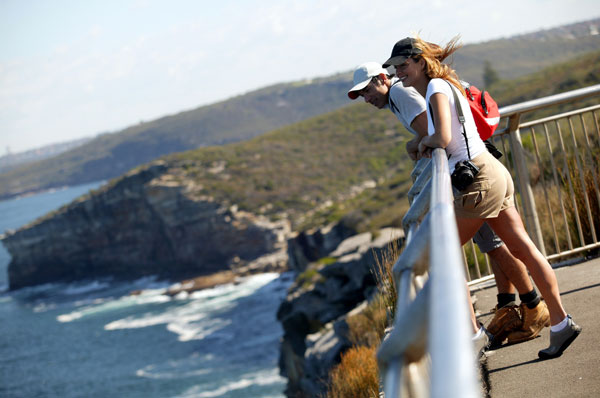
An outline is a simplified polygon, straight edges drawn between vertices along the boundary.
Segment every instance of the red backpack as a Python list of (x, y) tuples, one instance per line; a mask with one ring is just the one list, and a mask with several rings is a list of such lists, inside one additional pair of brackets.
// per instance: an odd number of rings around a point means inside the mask
[(481, 139), (485, 141), (490, 138), (499, 124), (500, 116), (498, 105), (486, 90), (481, 91), (476, 87), (462, 80), (461, 83), (466, 92), (471, 111)]

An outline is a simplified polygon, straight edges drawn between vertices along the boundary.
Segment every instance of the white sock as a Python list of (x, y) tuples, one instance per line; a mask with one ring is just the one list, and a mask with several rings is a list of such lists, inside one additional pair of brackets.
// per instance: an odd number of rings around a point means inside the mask
[(483, 327), (480, 327), (478, 331), (474, 335), (472, 338), (472, 340), (476, 340), (477, 339), (482, 335), (483, 331)]
[(555, 325), (551, 326), (551, 332), (558, 332), (564, 329), (568, 324), (568, 316), (567, 316), (559, 323)]

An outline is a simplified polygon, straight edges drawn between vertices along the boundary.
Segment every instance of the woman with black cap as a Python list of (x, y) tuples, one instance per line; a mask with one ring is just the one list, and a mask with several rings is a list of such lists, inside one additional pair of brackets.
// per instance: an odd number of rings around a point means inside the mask
[[(508, 247), (511, 253), (525, 264), (546, 302), (550, 313), (551, 330), (549, 347), (538, 352), (541, 359), (558, 358), (582, 330), (564, 310), (560, 297), (556, 276), (551, 266), (529, 237), (514, 204), (514, 185), (508, 169), (488, 152), (477, 131), (464, 91), (454, 70), (442, 62), (459, 48), (458, 38), (454, 38), (444, 47), (415, 38), (406, 38), (396, 43), (390, 57), (382, 66), (394, 65), (397, 76), (405, 87), (414, 87), (427, 101), (428, 135), (419, 142), (419, 153), (423, 156), (430, 156), (433, 148), (445, 148), (449, 157), (448, 161), (455, 193), (454, 204), (461, 245), (470, 240), (483, 223), (487, 222)], [(464, 121), (459, 121), (457, 109), (462, 109)], [(474, 330), (479, 329), (473, 316)], [(528, 322), (525, 313), (523, 323)]]

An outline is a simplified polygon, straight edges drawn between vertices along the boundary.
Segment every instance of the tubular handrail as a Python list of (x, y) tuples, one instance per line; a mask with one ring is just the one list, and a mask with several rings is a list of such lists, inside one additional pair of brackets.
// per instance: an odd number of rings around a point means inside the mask
[(526, 113), (530, 112), (553, 105), (555, 105), (566, 102), (582, 99), (600, 94), (600, 84), (578, 89), (541, 98), (503, 107), (499, 109), (501, 117), (510, 117), (514, 115)]
[[(444, 149), (434, 149), (431, 161), (423, 160), (415, 167), (421, 172), (413, 186), (411, 207), (404, 218), (403, 223), (407, 236), (406, 247), (392, 268), (398, 291), (398, 299), (393, 329), (383, 341), (376, 354), (382, 370), (385, 397), (429, 395), (435, 397), (479, 397), (475, 367), (475, 355), (472, 345), (462, 257), (454, 213), (453, 197), (446, 155)], [(430, 373), (430, 384), (417, 375)], [(418, 280), (426, 276), (429, 271), (429, 276), (423, 286)], [(431, 367), (427, 366), (427, 352), (430, 353)], [(423, 261), (428, 255), (430, 262)]]
[(465, 286), (465, 276), (454, 210), (452, 189), (446, 153), (443, 149), (436, 149), (433, 157), (432, 190), (430, 210), (430, 219), (435, 221), (435, 228), (431, 228), (430, 242), (430, 278), (431, 300), (429, 314), (429, 328), (430, 332), (429, 347), (431, 358), (431, 397), (475, 397), (480, 395), (476, 377), (473, 345), (471, 338), (467, 293)]
[(588, 112), (600, 109), (600, 105), (596, 105), (584, 108), (573, 111), (567, 112), (552, 116), (532, 121), (528, 122), (521, 123), (519, 127), (522, 129), (540, 124), (565, 118), (572, 116), (578, 115), (584, 112)]

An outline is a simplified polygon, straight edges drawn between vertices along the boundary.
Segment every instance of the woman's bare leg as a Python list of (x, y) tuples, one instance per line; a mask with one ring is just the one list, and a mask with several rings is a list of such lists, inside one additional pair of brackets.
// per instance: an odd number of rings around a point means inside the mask
[(519, 214), (513, 206), (502, 211), (497, 218), (486, 220), (495, 233), (502, 239), (509, 249), (512, 254), (523, 262), (529, 271), (534, 281), (546, 302), (550, 315), (551, 324), (555, 325), (561, 322), (567, 315), (562, 305), (556, 276), (552, 268), (548, 262), (531, 240), (525, 229)]

